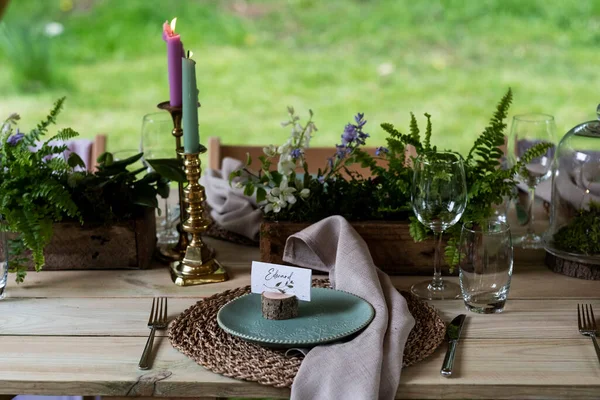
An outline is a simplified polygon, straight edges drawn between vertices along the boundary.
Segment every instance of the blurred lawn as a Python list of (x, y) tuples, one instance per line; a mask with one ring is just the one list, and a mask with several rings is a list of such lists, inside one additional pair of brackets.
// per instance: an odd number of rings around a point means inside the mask
[[(72, 127), (88, 138), (100, 132), (109, 134), (109, 150), (138, 147), (142, 115), (156, 111), (155, 104), (168, 99), (166, 52), (161, 36), (161, 23), (178, 15), (177, 30), (196, 60), (201, 105), (200, 124), (201, 136), (219, 135), (228, 143), (281, 143), (288, 134), (279, 125), (289, 104), (303, 115), (312, 107), (319, 130), (312, 144), (332, 146), (338, 142), (343, 127), (357, 111), (366, 112), (372, 146), (383, 144), (385, 136), (378, 123), (391, 121), (406, 132), (411, 111), (420, 116), (425, 112), (433, 114), (435, 144), (465, 152), (486, 123), (499, 99), (510, 85), (516, 97), (511, 113), (545, 112), (556, 116), (559, 133), (563, 133), (579, 122), (595, 118), (600, 57), (600, 1), (564, 0), (559, 2), (506, 0), (459, 1), (363, 0), (216, 1), (100, 0), (12, 0), (3, 19), (7, 29), (58, 21), (66, 27), (64, 33), (51, 39), (52, 63), (69, 84), (37, 93), (19, 93), (10, 72), (15, 60), (0, 54), (0, 117), (16, 111), (23, 116), (22, 128), (30, 128), (46, 113), (54, 99), (62, 95), (69, 97), (59, 125)], [(172, 146), (172, 137), (165, 131), (165, 146)]]

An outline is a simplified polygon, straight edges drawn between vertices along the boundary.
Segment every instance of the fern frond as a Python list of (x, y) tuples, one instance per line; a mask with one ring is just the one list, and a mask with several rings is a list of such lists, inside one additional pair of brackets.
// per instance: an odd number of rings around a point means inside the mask
[(427, 125), (425, 135), (424, 144), (424, 148), (427, 152), (431, 150), (431, 138), (432, 132), (431, 115), (427, 113), (424, 114), (427, 119)]
[(410, 116), (411, 114), (410, 123), (410, 135), (415, 141), (420, 142), (420, 132), (417, 121), (413, 113), (411, 111)]
[(45, 120), (41, 121), (33, 130), (24, 136), (24, 142), (29, 146), (34, 146), (47, 131), (48, 127), (52, 124), (56, 124), (56, 118), (59, 114), (63, 106), (63, 104), (67, 97), (62, 97), (57, 100), (54, 104), (48, 115)]
[(63, 129), (62, 129), (55, 135), (46, 141), (46, 143), (48, 143), (55, 140), (62, 141), (66, 141), (76, 137), (80, 134), (74, 130), (70, 128), (65, 128)]

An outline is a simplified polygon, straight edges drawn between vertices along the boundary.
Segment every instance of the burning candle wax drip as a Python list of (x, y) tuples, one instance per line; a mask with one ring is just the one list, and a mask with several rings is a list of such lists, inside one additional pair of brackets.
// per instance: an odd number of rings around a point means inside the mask
[(182, 105), (182, 64), (181, 60), (185, 53), (184, 52), (183, 44), (181, 41), (180, 35), (176, 34), (175, 30), (177, 18), (173, 18), (171, 22), (166, 21), (163, 25), (163, 39), (167, 44), (168, 72), (170, 95), (170, 106), (178, 107)]

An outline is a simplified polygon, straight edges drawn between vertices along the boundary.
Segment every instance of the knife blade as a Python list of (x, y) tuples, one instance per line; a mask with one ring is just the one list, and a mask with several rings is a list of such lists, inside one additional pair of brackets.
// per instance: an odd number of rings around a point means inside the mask
[(460, 314), (451, 321), (447, 328), (446, 333), (446, 339), (448, 343), (448, 347), (442, 367), (440, 372), (442, 376), (447, 377), (451, 377), (456, 350), (466, 316), (465, 314)]

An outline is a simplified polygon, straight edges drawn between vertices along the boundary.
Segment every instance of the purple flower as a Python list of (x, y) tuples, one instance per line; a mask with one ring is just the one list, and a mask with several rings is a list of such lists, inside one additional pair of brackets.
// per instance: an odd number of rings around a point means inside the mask
[(356, 126), (351, 124), (347, 124), (341, 137), (342, 139), (342, 143), (344, 146), (349, 144), (353, 142), (356, 138), (358, 133), (357, 131), (357, 127)]
[(389, 153), (389, 149), (388, 149), (384, 147), (378, 147), (375, 152), (376, 157), (377, 156), (379, 156), (383, 153), (385, 154)]
[(330, 169), (332, 169), (334, 164), (333, 158), (328, 158), (328, 165)]
[(345, 158), (346, 155), (351, 152), (351, 151), (352, 150), (344, 145), (336, 145), (337, 151), (336, 150), (336, 155), (338, 159), (342, 159)]
[(20, 133), (20, 132), (17, 128), (16, 134), (12, 135), (7, 139), (7, 143), (11, 145), (12, 146), (14, 146), (22, 140), (24, 136), (24, 134)]
[(358, 128), (360, 128), (365, 125), (367, 121), (362, 119), (364, 118), (364, 113), (358, 113), (355, 117), (355, 121), (358, 126)]
[(302, 153), (302, 150), (298, 148), (291, 150), (290, 154), (293, 159), (297, 159), (301, 157)]
[(322, 184), (325, 182), (325, 177), (323, 176), (319, 176), (318, 178), (318, 182)]

